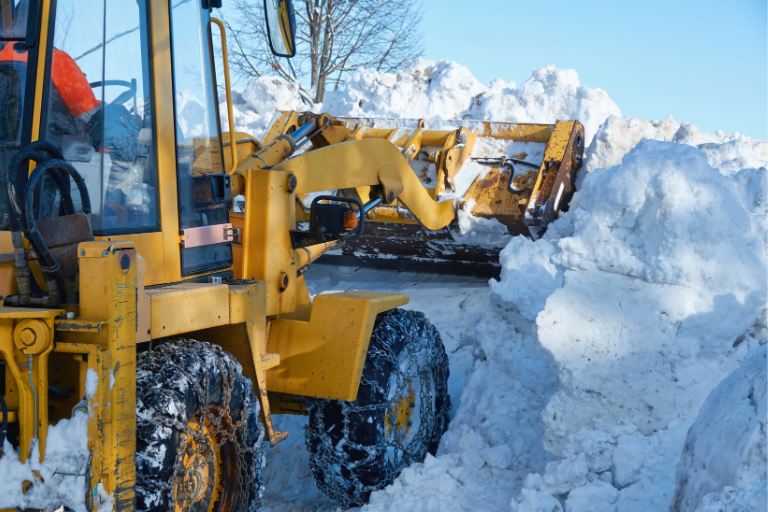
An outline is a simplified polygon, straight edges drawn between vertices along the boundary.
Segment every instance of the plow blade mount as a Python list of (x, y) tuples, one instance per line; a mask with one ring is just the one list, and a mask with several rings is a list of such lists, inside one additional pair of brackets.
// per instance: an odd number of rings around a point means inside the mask
[[(437, 202), (452, 201), (456, 218), (445, 227), (435, 231), (426, 229), (400, 200), (380, 204), (366, 215), (364, 237), (338, 245), (321, 257), (317, 262), (408, 271), (496, 277), (500, 273), (499, 253), (512, 236), (522, 235), (535, 239), (542, 235), (547, 225), (556, 219), (560, 211), (566, 211), (575, 189), (577, 171), (581, 167), (584, 149), (584, 127), (577, 121), (558, 121), (552, 124), (503, 123), (466, 120), (435, 120), (433, 127), (423, 120), (356, 118), (331, 118), (338, 133), (346, 133), (343, 137), (334, 139), (332, 130), (326, 130), (312, 138), (312, 150), (340, 142), (373, 138), (385, 139), (396, 146), (431, 197)], [(333, 191), (337, 195), (354, 196), (366, 204), (377, 196), (370, 186)], [(295, 123), (296, 113), (284, 112), (277, 117), (267, 138), (274, 137), (286, 126)], [(318, 194), (303, 194), (297, 207), (297, 221), (306, 221), (312, 199)]]

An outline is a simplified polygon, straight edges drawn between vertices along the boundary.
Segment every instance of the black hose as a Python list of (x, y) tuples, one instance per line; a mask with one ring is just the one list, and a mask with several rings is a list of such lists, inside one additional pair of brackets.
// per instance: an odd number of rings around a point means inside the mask
[[(43, 173), (47, 172), (52, 175), (56, 174), (53, 170), (57, 170), (62, 175), (68, 175), (75, 183), (77, 187), (81, 198), (82, 212), (86, 214), (91, 214), (91, 206), (89, 194), (87, 186), (79, 172), (69, 163), (62, 159), (53, 159), (47, 161), (35, 168), (30, 177), (25, 192), (25, 215), (27, 224), (34, 223), (34, 212), (30, 204), (34, 196), (34, 187)], [(71, 195), (69, 199), (71, 203)]]
[[(27, 179), (26, 170), (30, 161), (34, 161), (39, 164), (51, 159), (58, 159), (63, 160), (63, 155), (54, 145), (46, 141), (38, 141), (30, 144), (13, 156), (6, 172), (6, 179), (9, 201), (11, 207), (9, 218), (11, 231), (19, 231), (26, 227), (23, 218), (24, 205), (19, 203), (19, 197), (17, 190), (25, 191)], [(68, 215), (74, 213), (74, 208), (69, 191), (69, 182), (61, 171), (52, 172), (51, 176), (60, 192), (61, 198), (61, 203), (59, 215)]]
[(85, 214), (91, 213), (90, 200), (86, 185), (82, 177), (72, 165), (63, 160), (57, 159), (51, 159), (36, 167), (29, 177), (26, 186), (23, 203), (24, 211), (23, 223), (26, 227), (24, 233), (30, 244), (34, 247), (40, 261), (40, 267), (43, 272), (56, 280), (59, 290), (63, 294), (66, 290), (66, 283), (58, 260), (53, 256), (44, 240), (37, 229), (34, 217), (34, 194), (37, 183), (44, 174), (56, 175), (56, 171), (71, 176), (77, 186), (81, 196), (82, 210)]
[[(45, 141), (38, 141), (30, 144), (12, 158), (6, 173), (7, 187), (10, 206), (9, 211), (9, 218), (12, 233), (23, 232), (37, 256), (49, 287), (50, 300), (58, 305), (59, 299), (66, 291), (66, 282), (58, 260), (52, 254), (37, 229), (34, 217), (34, 192), (40, 177), (47, 173), (53, 180), (60, 194), (60, 202), (59, 215), (67, 215), (74, 214), (74, 206), (70, 192), (69, 177), (74, 180), (79, 190), (84, 213), (91, 213), (90, 200), (85, 183), (79, 173), (63, 159), (62, 153), (52, 143)], [(28, 179), (25, 172), (30, 161), (35, 161), (37, 166)], [(15, 270), (18, 279), (30, 272), (22, 268)]]

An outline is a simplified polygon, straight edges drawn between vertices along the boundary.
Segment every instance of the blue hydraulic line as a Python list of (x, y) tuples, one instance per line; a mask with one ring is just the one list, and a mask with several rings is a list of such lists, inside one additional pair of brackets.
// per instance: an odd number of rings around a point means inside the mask
[[(365, 213), (366, 213), (376, 206), (382, 202), (382, 198), (378, 197), (365, 205), (364, 204), (363, 211)], [(356, 214), (356, 215), (359, 220), (361, 212), (358, 210)]]

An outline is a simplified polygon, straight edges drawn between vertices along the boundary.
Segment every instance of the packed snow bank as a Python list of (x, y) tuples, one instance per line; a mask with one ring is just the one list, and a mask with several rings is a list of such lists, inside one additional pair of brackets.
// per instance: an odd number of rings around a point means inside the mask
[[(755, 350), (743, 364), (720, 383), (707, 399), (689, 431), (676, 474), (677, 488), (670, 512), (694, 512), (705, 495), (724, 492), (725, 487), (742, 488), (752, 484), (760, 484), (764, 495), (768, 480), (768, 457), (766, 420), (768, 381), (768, 366), (766, 362), (766, 346)], [(734, 493), (739, 501), (749, 501), (753, 497), (742, 491)]]
[[(755, 348), (766, 343), (765, 313), (766, 289), (765, 168), (735, 169), (724, 161), (764, 166), (764, 142), (725, 137), (697, 148), (679, 133), (698, 133), (669, 119), (656, 125), (642, 120), (610, 118), (600, 129), (588, 152), (587, 173), (568, 213), (552, 225), (541, 241), (513, 239), (501, 254), (502, 276), (490, 285), (497, 302), (525, 320), (535, 321), (538, 341), (547, 352), (558, 380), (558, 389), (543, 411), (544, 445), (562, 458), (549, 463), (543, 472), (530, 474), (511, 509), (520, 511), (553, 510), (553, 497), (569, 512), (592, 510), (620, 511), (667, 510), (675, 490), (674, 477), (686, 430), (711, 390)], [(725, 481), (708, 500), (707, 510), (738, 510), (738, 503), (759, 502), (765, 492), (724, 489)], [(723, 154), (722, 145), (741, 143), (734, 158), (713, 160), (712, 154)], [(597, 162), (618, 164), (605, 170)], [(711, 136), (699, 134), (699, 140), (712, 140)]]
[(700, 505), (695, 512), (761, 512), (766, 510), (768, 502), (768, 482), (764, 481), (757, 481), (745, 487), (736, 489), (732, 487), (726, 487), (722, 493), (713, 493), (708, 495), (703, 498)]
[[(732, 370), (752, 346), (735, 343), (753, 325), (765, 306), (766, 269), (755, 249), (764, 249), (764, 244), (751, 244), (752, 218), (734, 195), (728, 179), (710, 166), (703, 152), (686, 145), (643, 140), (623, 160), (623, 165), (590, 173), (572, 203), (570, 213), (551, 226), (544, 239), (534, 243), (514, 241), (511, 250), (502, 253), (503, 276), (491, 287), (499, 299), (529, 318), (536, 315), (538, 340), (549, 352), (561, 386), (544, 413), (547, 447), (559, 453), (568, 436), (591, 426), (595, 417), (609, 422), (630, 421), (645, 435), (692, 417), (713, 387)], [(540, 276), (547, 276), (541, 290), (527, 294), (541, 282)]]

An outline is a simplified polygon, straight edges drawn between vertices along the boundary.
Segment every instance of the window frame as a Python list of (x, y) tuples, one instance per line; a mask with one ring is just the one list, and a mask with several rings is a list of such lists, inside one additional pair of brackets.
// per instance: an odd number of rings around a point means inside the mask
[[(177, 100), (176, 65), (174, 46), (173, 0), (166, 0), (169, 14), (170, 50), (172, 67), (171, 71), (173, 95), (174, 129), (174, 153), (176, 158), (177, 200), (179, 229), (182, 230), (185, 223), (183, 217), (182, 188), (178, 158), (178, 122), (179, 116)], [(209, 252), (216, 249), (211, 246), (203, 246), (185, 249), (182, 245), (179, 249), (181, 276), (186, 277), (224, 270), (232, 266), (234, 262), (234, 255), (231, 242), (224, 243), (215, 245), (228, 246), (228, 258), (222, 261), (210, 260), (203, 258), (205, 262), (200, 265), (193, 266), (189, 264), (189, 256), (185, 262), (185, 252), (190, 255), (203, 251)], [(218, 151), (223, 173), (226, 173), (223, 146), (217, 82), (211, 18), (213, 14), (212, 9), (199, 2), (199, 11), (207, 11), (209, 20), (205, 29), (206, 41), (201, 41), (201, 44), (207, 44), (210, 64), (211, 86), (214, 93), (214, 111), (218, 143)], [(230, 211), (225, 206), (224, 210), (228, 223)], [(202, 26), (197, 28), (203, 30)]]
[[(143, 10), (145, 27), (144, 34), (148, 51), (146, 66), (142, 70), (148, 74), (144, 79), (149, 85), (149, 102), (151, 106), (152, 118), (151, 122), (152, 138), (152, 148), (149, 160), (153, 167), (155, 176), (154, 187), (154, 195), (156, 219), (154, 226), (130, 227), (126, 228), (96, 229), (92, 227), (93, 235), (99, 237), (108, 237), (120, 235), (162, 232), (162, 221), (160, 203), (160, 179), (158, 161), (157, 116), (155, 110), (155, 94), (154, 63), (150, 0), (145, 0)], [(46, 59), (43, 80), (43, 102), (41, 106), (39, 135), (37, 140), (46, 140), (48, 128), (48, 109), (46, 101), (50, 96), (53, 44), (56, 26), (57, 0), (50, 0), (49, 23), (48, 27)], [(102, 93), (100, 101), (104, 102), (104, 92), (105, 87), (101, 87)], [(105, 72), (102, 68), (102, 81), (106, 80)], [(99, 190), (99, 195), (103, 194), (103, 190)], [(106, 47), (102, 47), (105, 52)], [(141, 28), (139, 38), (142, 32)]]

